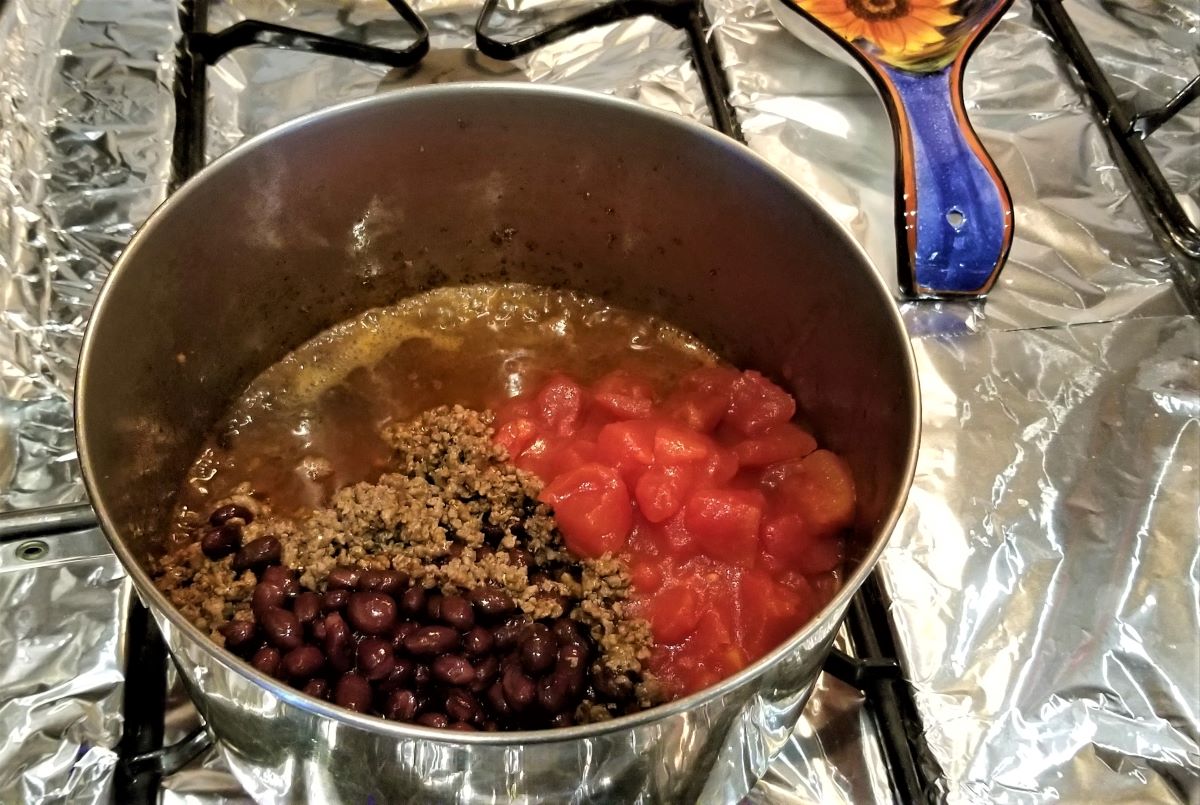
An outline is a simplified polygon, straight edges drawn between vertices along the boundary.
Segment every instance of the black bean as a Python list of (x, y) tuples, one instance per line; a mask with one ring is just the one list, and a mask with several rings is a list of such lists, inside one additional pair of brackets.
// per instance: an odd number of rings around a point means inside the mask
[(365, 591), (377, 591), (392, 595), (397, 594), (407, 583), (407, 577), (397, 571), (387, 570), (366, 570), (361, 573), (358, 589)]
[(482, 719), (483, 711), (477, 700), (471, 694), (461, 690), (453, 690), (446, 696), (445, 711), (448, 716), (455, 721), (470, 722)]
[(355, 673), (346, 673), (338, 679), (334, 692), (334, 702), (340, 706), (358, 712), (366, 712), (370, 707), (372, 699), (372, 693), (371, 686), (365, 678)]
[(527, 622), (523, 616), (515, 616), (508, 619), (493, 629), (493, 637), (495, 650), (503, 652), (515, 647), (522, 632)]
[(282, 588), (275, 584), (264, 581), (255, 585), (251, 598), (251, 609), (255, 616), (260, 619), (267, 610), (282, 607), (286, 600), (286, 596)]
[(435, 658), (431, 665), (431, 671), (434, 677), (447, 684), (456, 686), (467, 685), (475, 679), (475, 669), (467, 659), (461, 655), (455, 654), (445, 654)]
[(554, 672), (537, 683), (537, 695), (540, 706), (549, 714), (555, 714), (563, 710), (568, 705), (568, 698), (569, 682), (566, 676)]
[(586, 639), (581, 632), (577, 623), (569, 618), (564, 617), (556, 619), (553, 625), (552, 630), (556, 638), (560, 644), (571, 643), (575, 643), (586, 646)]
[(586, 683), (588, 674), (587, 666), (583, 664), (575, 666), (560, 662), (550, 676), (555, 677), (560, 677), (565, 680), (568, 697), (574, 699), (580, 696)]
[(499, 726), (497, 722), (493, 720), (488, 719), (483, 722), (483, 731), (494, 732), (499, 730)]
[(327, 680), (322, 678), (315, 678), (308, 681), (302, 690), (305, 693), (316, 698), (327, 699), (329, 694), (329, 685)]
[(512, 548), (507, 551), (508, 558), (511, 564), (521, 567), (528, 567), (532, 562), (532, 556), (530, 552), (522, 548)]
[(328, 612), (340, 610), (344, 608), (348, 603), (351, 591), (347, 589), (329, 589), (322, 596), (322, 609)]
[(413, 691), (405, 689), (392, 691), (387, 697), (384, 704), (383, 713), (386, 718), (399, 721), (411, 721), (417, 713), (417, 697)]
[(386, 691), (396, 690), (409, 684), (412, 680), (416, 664), (409, 658), (393, 658), (393, 669), (387, 678), (381, 681), (379, 685), (381, 690)]
[(253, 656), (251, 660), (252, 666), (261, 672), (269, 676), (276, 676), (278, 672), (280, 663), (281, 655), (278, 649), (270, 646), (263, 646)]
[(209, 519), (210, 524), (216, 527), (221, 526), (231, 520), (237, 519), (241, 521), (243, 525), (249, 525), (254, 519), (252, 512), (247, 508), (238, 504), (229, 504), (213, 511)]
[(431, 682), (432, 676), (431, 671), (429, 666), (425, 664), (417, 664), (414, 668), (412, 676), (412, 683), (415, 688), (420, 689), (425, 688)]
[(300, 623), (305, 624), (313, 622), (317, 617), (321, 608), (321, 596), (315, 592), (305, 591), (296, 596), (293, 603), (293, 611)]
[(536, 696), (535, 683), (515, 666), (511, 666), (502, 674), (501, 681), (505, 699), (514, 711), (520, 712), (530, 705)]
[(474, 625), (474, 613), (471, 605), (466, 598), (456, 595), (444, 596), (440, 608), (440, 620), (458, 630), (463, 631), (471, 629)]
[(355, 648), (348, 625), (339, 613), (332, 613), (325, 616), (323, 623), (327, 634), (324, 639), (324, 648), (330, 664), (336, 671), (343, 672), (348, 671), (353, 665)]
[(330, 571), (326, 578), (327, 589), (344, 589), (353, 590), (358, 587), (361, 575), (358, 569), (347, 567), (337, 567)]
[(202, 553), (210, 560), (217, 561), (238, 551), (241, 546), (242, 538), (241, 528), (233, 524), (227, 524), (205, 532), (200, 541)]
[(404, 647), (409, 653), (420, 656), (428, 656), (444, 654), (456, 648), (459, 642), (458, 634), (451, 628), (444, 626), (425, 626), (415, 630), (404, 639)]
[(357, 652), (358, 672), (371, 681), (378, 681), (389, 677), (395, 665), (392, 646), (390, 642), (380, 638), (370, 637), (362, 640), (358, 645)]
[(263, 570), (259, 578), (260, 582), (265, 582), (278, 585), (289, 598), (300, 592), (300, 586), (293, 571), (281, 565), (274, 565)]
[(281, 557), (282, 547), (280, 541), (272, 536), (266, 536), (254, 540), (242, 546), (234, 557), (232, 566), (235, 571), (240, 572), (249, 569), (259, 570), (279, 562)]
[(382, 634), (390, 630), (396, 620), (396, 603), (390, 596), (376, 592), (357, 592), (351, 595), (346, 610), (349, 621), (360, 632), (372, 635)]
[(274, 608), (264, 611), (259, 620), (260, 625), (268, 641), (283, 650), (289, 651), (298, 647), (302, 644), (303, 635), (301, 625), (292, 612), (279, 608)]
[(436, 728), (445, 728), (449, 726), (449, 720), (445, 714), (433, 712), (420, 714), (416, 719), (415, 723), (424, 726)]
[(527, 672), (534, 675), (542, 674), (552, 668), (556, 660), (558, 648), (557, 642), (551, 630), (542, 623), (534, 623), (525, 630), (520, 639), (520, 657), (522, 665)]
[(494, 618), (512, 611), (516, 606), (508, 592), (494, 588), (481, 586), (474, 588), (468, 592), (467, 596), (477, 612), (483, 617)]
[(562, 712), (557, 714), (551, 719), (550, 726), (553, 728), (564, 728), (572, 726), (576, 723), (573, 714), (570, 712)]
[(486, 543), (493, 547), (498, 546), (505, 535), (505, 529), (501, 526), (491, 523), (487, 523), (482, 526), (482, 530)]
[(448, 729), (459, 731), (476, 731), (476, 728), (471, 724), (461, 721), (450, 723)]
[(462, 641), (464, 649), (469, 656), (477, 657), (486, 654), (491, 651), (494, 644), (492, 633), (484, 627), (476, 626), (468, 631), (463, 637)]
[(475, 680), (468, 686), (473, 693), (479, 693), (487, 689), (496, 678), (500, 670), (499, 659), (493, 655), (487, 655), (475, 663)]
[(219, 629), (225, 640), (226, 647), (235, 651), (244, 649), (251, 645), (257, 636), (257, 627), (253, 621), (229, 621)]
[(457, 558), (461, 557), (466, 547), (461, 543), (456, 542), (451, 544), (448, 550), (448, 553), (451, 558)]
[(409, 587), (401, 596), (399, 603), (400, 611), (406, 616), (411, 618), (424, 614), (426, 603), (426, 594), (424, 589), (418, 586)]
[(558, 660), (560, 664), (565, 664), (573, 668), (586, 666), (588, 658), (588, 651), (587, 646), (581, 643), (562, 643), (558, 649)]
[(323, 666), (325, 662), (325, 656), (316, 646), (304, 645), (287, 652), (282, 658), (282, 669), (289, 676), (296, 679), (308, 679), (315, 675)]
[(495, 681), (488, 689), (485, 695), (486, 700), (493, 714), (499, 717), (506, 717), (512, 713), (512, 709), (505, 696), (502, 685), (500, 681)]
[(328, 635), (324, 618), (318, 617), (310, 624), (310, 635), (317, 641), (323, 643)]
[(419, 624), (408, 620), (397, 623), (391, 630), (391, 637), (393, 646), (397, 649), (402, 649), (405, 639), (414, 631), (419, 628)]
[(433, 621), (437, 621), (441, 619), (441, 609), (443, 597), (440, 593), (434, 593), (427, 596), (426, 607), (426, 614), (429, 619)]

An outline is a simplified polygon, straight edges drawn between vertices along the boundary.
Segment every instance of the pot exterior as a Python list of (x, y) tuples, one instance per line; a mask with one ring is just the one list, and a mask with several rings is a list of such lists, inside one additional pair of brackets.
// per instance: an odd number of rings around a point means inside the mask
[[(81, 356), (76, 395), (77, 436), (85, 481), (106, 534), (160, 627), (201, 711), (243, 785), (263, 801), (737, 801), (750, 787), (794, 726), (849, 600), (877, 559), (906, 499), (919, 437), (919, 396), (911, 349), (892, 298), (864, 254), (816, 203), (747, 149), (703, 127), (631, 103), (579, 92), (500, 84), (455, 85), (404, 91), (330, 109), (267, 133), (218, 160), (168, 200), (135, 237), (112, 273), (95, 307)], [(319, 331), (364, 310), (449, 283), (516, 281), (573, 289), (663, 317), (696, 335), (738, 365), (763, 370), (792, 391), (821, 441), (845, 457), (855, 476), (860, 502), (842, 590), (802, 631), (750, 668), (695, 696), (607, 724), (540, 733), (487, 734), (444, 733), (350, 713), (287, 688), (220, 649), (186, 621), (154, 587), (146, 570), (187, 469), (205, 433), (252, 378)]]
[(613, 803), (740, 802), (786, 742), (813, 687), (835, 629), (834, 619), (806, 646), (789, 654), (756, 680), (696, 706), (630, 729), (620, 729), (597, 736), (519, 745), (463, 745), (454, 733), (425, 730), (421, 737), (401, 737), (370, 732), (336, 722), (297, 703), (299, 696), (279, 696), (215, 658), (193, 637), (158, 616), (166, 643), (210, 731), (218, 740), (232, 772), (257, 802), (400, 803), (408, 802), (469, 804), (502, 802)]

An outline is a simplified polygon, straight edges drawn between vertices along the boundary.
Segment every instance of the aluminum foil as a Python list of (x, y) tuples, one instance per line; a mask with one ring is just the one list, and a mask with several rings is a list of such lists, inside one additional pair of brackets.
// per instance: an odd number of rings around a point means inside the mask
[(124, 652), (121, 634), (132, 589), (101, 533), (94, 529), (29, 540), (3, 535), (0, 550), (0, 640), (0, 736), (0, 803), (39, 802), (105, 803), (112, 801), (111, 780), (117, 760), (115, 749), (121, 735), (120, 717), (124, 677)]
[(1200, 325), (1195, 318), (1159, 317), (1030, 332), (1003, 332), (915, 342), (923, 381), (925, 428), (920, 464), (907, 513), (881, 564), (894, 601), (893, 611), (930, 746), (943, 765), (950, 802), (1047, 802), (1062, 799), (1185, 803), (1200, 797), (1200, 456)]

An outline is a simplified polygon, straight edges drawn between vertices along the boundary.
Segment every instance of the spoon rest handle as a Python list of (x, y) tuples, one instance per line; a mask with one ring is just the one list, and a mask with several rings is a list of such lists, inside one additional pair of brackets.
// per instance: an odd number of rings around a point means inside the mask
[(907, 295), (922, 297), (983, 296), (991, 289), (1008, 254), (1013, 234), (1012, 198), (1000, 174), (969, 123), (963, 106), (959, 65), (953, 64), (934, 72), (916, 73), (878, 64), (885, 102), (891, 112), (898, 153), (896, 217), (900, 286)]

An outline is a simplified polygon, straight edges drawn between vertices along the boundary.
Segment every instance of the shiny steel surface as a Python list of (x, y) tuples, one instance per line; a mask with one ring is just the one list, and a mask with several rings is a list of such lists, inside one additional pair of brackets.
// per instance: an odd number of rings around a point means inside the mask
[[(898, 311), (866, 259), (842, 230), (793, 185), (750, 152), (709, 129), (630, 103), (577, 92), (498, 84), (456, 85), (396, 92), (310, 116), (258, 138), (216, 162), (161, 206), (123, 254), (96, 303), (81, 357), (75, 408), (81, 463), (101, 523), (159, 624), (195, 700), (239, 780), (264, 801), (422, 797), (444, 801), (489, 801), (496, 796), (655, 801), (690, 799), (728, 801), (745, 795), (789, 737), (849, 598), (875, 561), (901, 508), (914, 465), (919, 424), (916, 376)], [(280, 685), (219, 650), (168, 606), (143, 571), (187, 466), (207, 427), (252, 377), (321, 329), (364, 309), (441, 284), (502, 279), (564, 285), (662, 316), (698, 335), (738, 364), (770, 370), (794, 393), (824, 442), (843, 454), (856, 474), (860, 509), (846, 586), (815, 621), (762, 661), (709, 690), (654, 710), (602, 724), (533, 733), (459, 735), (409, 727), (340, 710)]]

